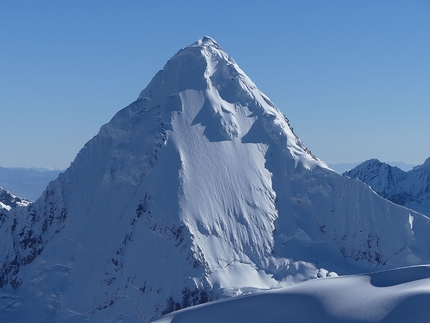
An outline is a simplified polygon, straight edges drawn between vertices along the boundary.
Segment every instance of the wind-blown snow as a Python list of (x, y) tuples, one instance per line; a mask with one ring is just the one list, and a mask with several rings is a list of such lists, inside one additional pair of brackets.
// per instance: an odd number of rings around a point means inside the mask
[(429, 259), (430, 220), (426, 217), (381, 198), (361, 182), (338, 175), (312, 154), (293, 132), (286, 118), (212, 38), (204, 38), (179, 51), (152, 80), (136, 101), (117, 113), (83, 148), (68, 169), (48, 185), (42, 197), (27, 207), (9, 211), (1, 210), (0, 286), (7, 297), (0, 301), (0, 321), (28, 322), (28, 312), (38, 321), (102, 322), (149, 322), (168, 312), (222, 298), (288, 286), (304, 280), (426, 263)]

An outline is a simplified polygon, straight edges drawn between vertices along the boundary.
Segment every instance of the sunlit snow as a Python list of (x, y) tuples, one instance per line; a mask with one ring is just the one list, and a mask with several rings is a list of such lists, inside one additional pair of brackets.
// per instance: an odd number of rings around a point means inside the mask
[(234, 323), (238, 322), (257, 323), (273, 323), (284, 322), (307, 323), (315, 322), (326, 323), (356, 323), (375, 322), (398, 323), (421, 323), (428, 322), (430, 311), (428, 304), (430, 300), (430, 267), (426, 266), (405, 268), (371, 274), (352, 276), (348, 276), (303, 282), (292, 286), (254, 294), (206, 304), (175, 312), (156, 321), (153, 323)]

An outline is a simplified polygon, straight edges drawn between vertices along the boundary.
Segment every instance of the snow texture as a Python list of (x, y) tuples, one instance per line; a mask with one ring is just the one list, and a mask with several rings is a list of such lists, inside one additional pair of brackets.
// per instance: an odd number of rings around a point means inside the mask
[(120, 111), (85, 145), (67, 170), (50, 183), (40, 198), (26, 208), (0, 209), (0, 285), (3, 296), (0, 302), (0, 321), (32, 322), (148, 322), (175, 310), (219, 299), (289, 286), (303, 280), (422, 264), (429, 261), (430, 222), (427, 217), (383, 199), (361, 182), (336, 174), (309, 151), (292, 130), (287, 119), (212, 38), (206, 37), (179, 51), (152, 80), (135, 101)]

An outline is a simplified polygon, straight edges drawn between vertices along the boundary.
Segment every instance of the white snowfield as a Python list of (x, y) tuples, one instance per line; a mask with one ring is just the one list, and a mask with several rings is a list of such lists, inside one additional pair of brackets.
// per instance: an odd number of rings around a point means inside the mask
[(349, 276), (312, 280), (296, 284), (292, 286), (255, 294), (208, 303), (171, 313), (153, 323), (235, 323), (239, 322), (254, 323), (276, 323), (283, 322), (306, 323), (367, 323), (374, 322), (397, 323), (421, 323), (428, 322), (430, 317), (430, 266), (417, 266), (363, 275)]
[[(428, 263), (430, 252), (430, 220), (421, 214), (396, 205), (378, 196), (366, 185), (333, 172), (307, 149), (293, 132), (286, 118), (212, 38), (205, 37), (195, 43), (179, 51), (152, 80), (136, 101), (117, 113), (81, 150), (69, 168), (48, 186), (41, 198), (26, 207), (8, 211), (0, 209), (0, 286), (2, 290), (0, 321), (28, 322), (29, 317), (35, 322), (150, 322), (169, 312), (214, 300), (274, 289), (274, 298), (308, 286), (339, 289), (345, 281), (353, 285), (362, 278), (319, 280), (291, 287), (295, 283), (311, 279), (375, 271)], [(318, 297), (314, 302), (309, 295), (308, 303), (323, 304)], [(385, 290), (368, 286), (369, 291)]]

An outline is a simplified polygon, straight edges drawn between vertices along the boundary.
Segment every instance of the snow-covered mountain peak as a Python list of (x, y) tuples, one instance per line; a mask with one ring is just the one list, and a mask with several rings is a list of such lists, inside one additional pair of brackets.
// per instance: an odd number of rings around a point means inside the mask
[(218, 44), (212, 37), (208, 36), (205, 36), (203, 37), (192, 44), (188, 47), (206, 47), (211, 46), (216, 48), (217, 49), (221, 49), (221, 48)]
[(1, 300), (0, 307), (8, 309), (0, 321), (22, 322), (37, 308), (44, 316), (38, 321), (108, 321), (147, 322), (173, 310), (224, 297), (287, 285), (301, 280), (351, 272), (360, 272), (378, 267), (396, 267), (428, 261), (429, 218), (384, 200), (362, 183), (336, 174), (307, 150), (292, 130), (287, 119), (223, 50), (211, 38), (204, 38), (174, 55), (141, 93), (138, 99), (120, 111), (81, 150), (69, 168), (50, 183), (41, 197), (27, 207), (8, 211), (0, 209), (0, 287), (13, 289)]
[[(180, 50), (167, 62), (162, 71), (157, 74), (146, 88), (140, 93), (139, 98), (149, 97), (155, 99), (158, 93), (161, 97), (188, 89), (201, 90), (206, 89), (210, 84), (210, 78), (216, 70), (220, 70), (221, 65), (236, 65), (231, 67), (236, 71), (232, 73), (238, 75), (239, 71), (244, 74), (235, 63), (212, 38), (206, 36), (190, 45)], [(157, 93), (162, 88), (171, 92)], [(231, 80), (232, 75), (223, 75)], [(222, 62), (220, 66), (216, 67), (220, 61)]]
[[(265, 134), (266, 142), (283, 142), (284, 146), (288, 148), (295, 161), (295, 167), (299, 163), (309, 170), (317, 166), (327, 168), (326, 164), (311, 154), (292, 130), (287, 119), (275, 106), (265, 94), (260, 91), (252, 81), (226, 52), (210, 37), (204, 37), (191, 45), (182, 49), (167, 62), (163, 69), (157, 73), (150, 83), (139, 95), (139, 100), (144, 100), (148, 109), (159, 105), (166, 114), (176, 110), (187, 114), (194, 119), (188, 121), (192, 124), (202, 124), (206, 129), (205, 134), (209, 140), (214, 141), (232, 140), (251, 141), (255, 140), (256, 127)], [(175, 98), (179, 98), (175, 107), (172, 103)], [(202, 112), (192, 111), (194, 106)]]

